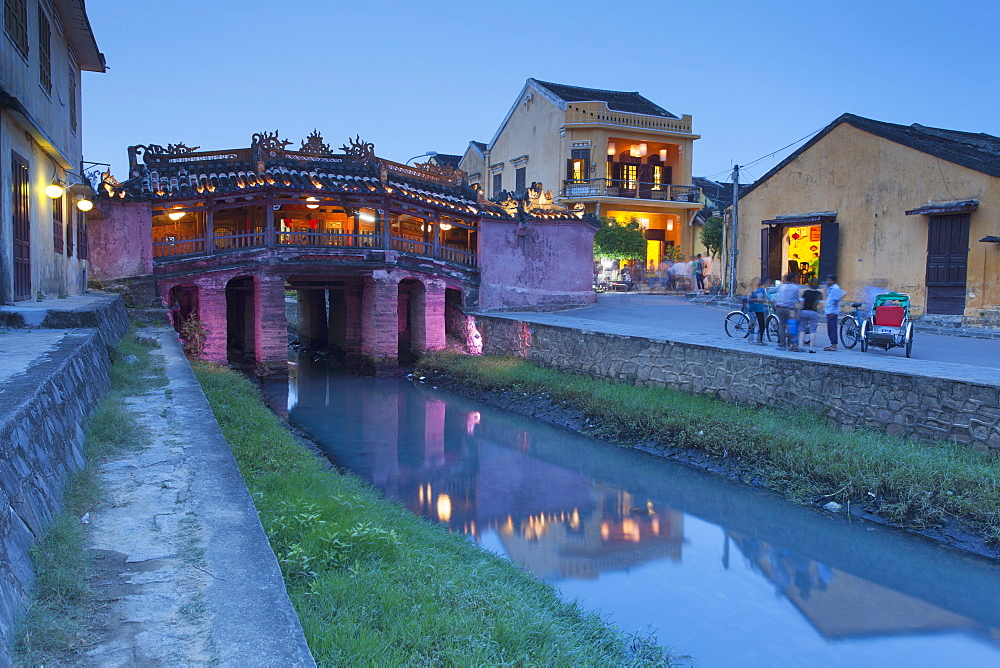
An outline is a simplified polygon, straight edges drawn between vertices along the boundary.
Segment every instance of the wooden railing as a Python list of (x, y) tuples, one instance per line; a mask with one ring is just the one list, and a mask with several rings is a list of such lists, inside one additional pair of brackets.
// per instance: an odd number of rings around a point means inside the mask
[[(431, 257), (474, 267), (478, 265), (476, 254), (463, 248), (441, 244), (435, 253), (434, 244), (418, 236), (391, 235), (386, 248), (381, 234), (367, 233), (353, 234), (349, 233), (286, 230), (275, 232), (273, 247), (323, 248), (357, 248), (391, 250), (407, 254)], [(200, 236), (153, 242), (153, 258), (169, 258), (202, 255), (206, 254), (205, 238)], [(245, 249), (262, 248), (268, 246), (265, 232), (254, 231), (223, 235), (214, 238), (211, 253), (223, 253)]]
[(651, 183), (632, 180), (589, 179), (587, 180), (564, 180), (561, 192), (563, 198), (618, 197), (651, 200), (687, 202), (699, 202), (701, 198), (701, 189), (693, 186)]
[(205, 252), (205, 240), (203, 236), (193, 236), (189, 237), (178, 237), (168, 240), (154, 241), (152, 245), (153, 258), (180, 256), (202, 254)]

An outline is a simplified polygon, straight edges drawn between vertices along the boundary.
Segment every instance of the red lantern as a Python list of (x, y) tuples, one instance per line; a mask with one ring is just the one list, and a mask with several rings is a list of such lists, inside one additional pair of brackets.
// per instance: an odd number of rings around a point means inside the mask
[(318, 220), (316, 219), (309, 219), (308, 222), (309, 227), (313, 230), (316, 230), (318, 227)]

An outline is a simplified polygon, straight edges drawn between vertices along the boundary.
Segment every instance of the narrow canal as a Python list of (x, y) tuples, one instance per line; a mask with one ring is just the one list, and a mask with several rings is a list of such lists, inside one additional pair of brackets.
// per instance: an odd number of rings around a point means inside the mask
[(289, 383), (265, 388), (273, 406), (311, 435), (334, 462), (360, 475), (416, 513), (447, 524), (484, 547), (516, 561), (629, 632), (655, 632), (658, 640), (702, 666), (888, 666), (995, 665), (1000, 659), (1000, 570), (992, 561), (974, 558), (904, 533), (794, 505), (771, 494), (642, 453), (625, 450), (446, 393), (400, 381), (353, 377), (303, 363), (293, 368)]

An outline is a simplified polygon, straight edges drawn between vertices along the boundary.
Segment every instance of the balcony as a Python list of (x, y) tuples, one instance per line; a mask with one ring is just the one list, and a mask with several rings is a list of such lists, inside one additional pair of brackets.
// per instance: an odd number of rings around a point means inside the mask
[(564, 180), (560, 196), (565, 199), (589, 199), (609, 197), (671, 202), (697, 203), (701, 202), (701, 189), (693, 186), (641, 182), (633, 180), (590, 179), (586, 180)]
[(360, 234), (281, 230), (274, 233), (273, 243), (268, 244), (265, 232), (242, 232), (214, 237), (212, 253), (206, 252), (206, 240), (204, 236), (189, 237), (169, 236), (153, 242), (153, 258), (159, 262), (251, 249), (280, 248), (390, 250), (411, 255), (433, 258), (473, 267), (477, 266), (477, 254), (466, 246), (444, 243), (436, 244), (418, 236), (392, 234), (384, 235), (368, 233)]
[(582, 126), (599, 125), (641, 129), (650, 131), (674, 134), (692, 134), (692, 119), (690, 115), (686, 115), (679, 119), (669, 118), (609, 110), (604, 102), (592, 101), (590, 102), (572, 102), (566, 112), (565, 122), (567, 126)]

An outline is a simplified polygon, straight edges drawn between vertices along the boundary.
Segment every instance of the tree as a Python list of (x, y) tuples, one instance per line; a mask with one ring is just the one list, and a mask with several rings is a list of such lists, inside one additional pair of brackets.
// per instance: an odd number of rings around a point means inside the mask
[(604, 217), (600, 218), (601, 226), (594, 235), (594, 256), (618, 260), (645, 260), (647, 242), (640, 227), (639, 222), (635, 219), (627, 223), (618, 223), (615, 219)]
[(700, 235), (701, 242), (708, 251), (709, 254), (714, 257), (720, 254), (723, 246), (723, 242), (724, 228), (723, 219), (718, 217), (710, 217), (703, 226)]

